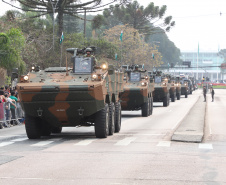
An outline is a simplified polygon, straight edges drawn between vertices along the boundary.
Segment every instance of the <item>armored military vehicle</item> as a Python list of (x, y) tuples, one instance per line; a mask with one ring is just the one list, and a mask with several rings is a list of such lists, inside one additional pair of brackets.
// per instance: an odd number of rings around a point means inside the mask
[(180, 100), (181, 92), (181, 88), (180, 77), (175, 77), (175, 82), (176, 90), (176, 94), (177, 100)]
[(163, 106), (166, 107), (170, 104), (170, 92), (169, 94), (170, 86), (171, 86), (166, 77), (161, 71), (155, 71), (156, 72), (149, 72), (150, 80), (151, 82), (152, 80), (155, 84), (154, 87), (153, 98), (153, 102), (163, 102)]
[(188, 83), (186, 82), (186, 78), (184, 76), (180, 76), (181, 91), (181, 95), (185, 95), (185, 98), (187, 98), (189, 93)]
[(170, 91), (169, 89), (170, 94), (171, 102), (175, 102), (176, 98), (176, 87), (174, 77), (168, 74), (166, 76), (167, 80), (168, 78), (168, 83), (170, 83)]
[(153, 98), (152, 94), (154, 90), (154, 83), (151, 83), (147, 74), (145, 74), (146, 70), (145, 70), (139, 65), (130, 65), (132, 66), (125, 65), (124, 68), (126, 68), (124, 72), (125, 72), (125, 78), (124, 91), (121, 95), (121, 102), (122, 110), (127, 110), (131, 111), (136, 110), (141, 110), (143, 115), (141, 116), (146, 117), (152, 114), (153, 110)]
[(53, 133), (60, 133), (63, 127), (94, 126), (95, 128), (95, 134), (97, 138), (105, 138), (115, 132), (119, 132), (121, 127), (121, 105), (119, 99), (119, 95), (123, 89), (123, 73), (116, 70), (111, 66), (105, 63), (99, 66), (94, 64), (94, 57), (85, 57), (84, 54), (85, 50), (80, 50), (76, 48), (70, 48), (66, 51), (73, 54), (71, 61), (73, 66), (72, 68), (64, 67), (50, 67), (42, 70), (37, 66), (32, 68), (32, 70), (26, 75), (21, 77), (17, 87), (22, 106), (25, 112), (25, 126), (27, 135), (29, 139), (33, 139), (40, 138), (40, 136), (47, 136)]

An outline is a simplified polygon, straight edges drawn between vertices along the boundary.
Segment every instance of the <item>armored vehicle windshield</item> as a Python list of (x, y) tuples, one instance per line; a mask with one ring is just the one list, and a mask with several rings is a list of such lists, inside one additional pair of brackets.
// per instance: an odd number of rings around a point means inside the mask
[(139, 82), (141, 79), (141, 73), (137, 72), (130, 72), (129, 78), (131, 82)]
[(161, 83), (162, 79), (162, 77), (160, 76), (155, 76), (155, 83)]
[(93, 65), (92, 58), (88, 57), (90, 58), (86, 57), (88, 58), (79, 57), (75, 57), (74, 60), (74, 69), (73, 67), (74, 71), (72, 72), (79, 74), (77, 73), (82, 74), (80, 73), (84, 74), (88, 74), (92, 73)]

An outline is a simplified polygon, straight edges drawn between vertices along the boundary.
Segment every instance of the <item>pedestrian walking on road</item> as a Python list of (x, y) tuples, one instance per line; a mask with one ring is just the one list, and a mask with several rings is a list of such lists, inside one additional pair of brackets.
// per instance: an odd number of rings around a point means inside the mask
[(203, 86), (203, 90), (204, 102), (206, 102), (206, 92), (207, 94), (206, 86)]
[(211, 87), (211, 90), (212, 102), (214, 101), (214, 95), (215, 93), (213, 87)]

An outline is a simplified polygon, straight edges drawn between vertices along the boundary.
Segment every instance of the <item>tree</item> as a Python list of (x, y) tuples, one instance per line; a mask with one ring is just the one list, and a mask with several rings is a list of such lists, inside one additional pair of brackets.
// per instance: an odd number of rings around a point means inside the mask
[(22, 6), (22, 8), (19, 7), (10, 2), (5, 1), (7, 0), (2, 0), (3, 2), (8, 4), (12, 6), (27, 12), (28, 11), (35, 12), (39, 14), (34, 17), (40, 17), (44, 15), (57, 13), (58, 15), (58, 35), (62, 35), (61, 34), (63, 30), (63, 20), (64, 15), (70, 15), (78, 18), (77, 14), (86, 12), (87, 13), (92, 12), (96, 12), (101, 11), (104, 7), (116, 2), (118, 2), (121, 4), (125, 3), (128, 0), (112, 0), (108, 3), (104, 3), (100, 0), (91, 0), (84, 2), (76, 0), (44, 0), (40, 1), (34, 0), (14, 0), (19, 2)]
[[(160, 30), (155, 28), (162, 28), (161, 31), (170, 31), (170, 30), (175, 24), (174, 20), (173, 22), (172, 20), (172, 16), (169, 16), (165, 17), (166, 9), (167, 11), (167, 6), (165, 5), (161, 6), (163, 7), (155, 6), (153, 2), (151, 3), (145, 8), (144, 7), (139, 5), (140, 4), (136, 1), (131, 2), (133, 3), (129, 3), (124, 6), (124, 5), (118, 6), (120, 5), (110, 6), (109, 9), (104, 10), (103, 15), (97, 15), (94, 19), (93, 24), (93, 28), (95, 29), (100, 28), (101, 25), (106, 25), (105, 27), (108, 29), (117, 25), (123, 24), (127, 24), (131, 26), (132, 28), (136, 29), (141, 33), (147, 34), (151, 34), (155, 33), (159, 31)], [(160, 23), (158, 22), (161, 21)]]
[(12, 69), (15, 68), (19, 68), (19, 71), (22, 73), (25, 69), (25, 64), (22, 59), (21, 54), (21, 52), (24, 46), (24, 38), (20, 30), (15, 28), (12, 28), (5, 33), (0, 33), (0, 67), (7, 69), (8, 74), (11, 74)]
[[(158, 51), (156, 47), (153, 47), (144, 42), (144, 40), (136, 29), (132, 28), (127, 25), (118, 25), (104, 32), (104, 38), (116, 46), (118, 49), (117, 53), (119, 57), (120, 61), (122, 61), (121, 65), (124, 64), (144, 64), (150, 69), (154, 66), (158, 66), (162, 63), (161, 59), (161, 55)], [(122, 40), (122, 41), (119, 40), (121, 31), (123, 31)]]

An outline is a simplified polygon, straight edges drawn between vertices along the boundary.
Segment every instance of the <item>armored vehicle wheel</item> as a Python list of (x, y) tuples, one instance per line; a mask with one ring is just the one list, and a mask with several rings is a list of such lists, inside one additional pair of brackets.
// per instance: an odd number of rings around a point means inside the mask
[(152, 115), (153, 111), (153, 98), (151, 97), (148, 99), (150, 100), (149, 103), (149, 115)]
[(109, 135), (113, 135), (115, 131), (115, 106), (113, 102), (109, 104)]
[(36, 139), (40, 138), (41, 134), (41, 123), (39, 123), (39, 119), (38, 118), (26, 115), (25, 116), (25, 127), (27, 135), (28, 138), (31, 139)]
[(163, 106), (166, 107), (167, 107), (168, 103), (168, 97), (166, 95), (163, 100)]
[(177, 96), (177, 100), (180, 100), (180, 94), (178, 92)]
[(62, 127), (52, 127), (51, 130), (52, 133), (61, 133), (62, 131)]
[(187, 92), (185, 92), (185, 98), (189, 97), (188, 96)]
[(115, 105), (115, 132), (119, 132), (121, 128), (121, 106), (120, 102), (116, 102)]
[(149, 115), (149, 98), (148, 101), (143, 104), (141, 108), (142, 112), (142, 117), (148, 117)]
[(190, 90), (190, 94), (192, 94), (192, 90)]
[(108, 129), (109, 123), (109, 108), (108, 104), (105, 104), (105, 107), (103, 109), (96, 113), (95, 118), (95, 134), (97, 138), (107, 138), (109, 131), (109, 127)]
[(174, 93), (171, 99), (171, 102), (175, 102), (175, 95)]

